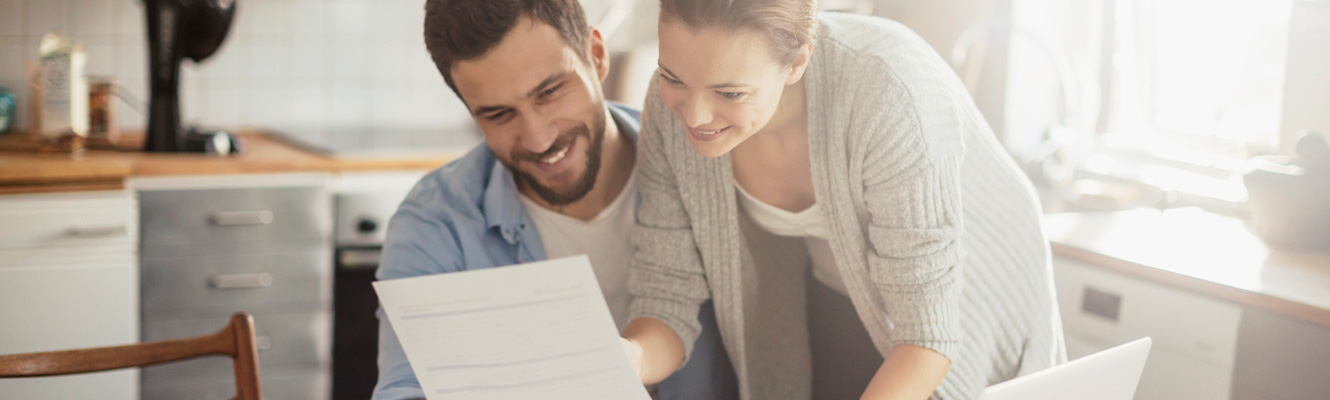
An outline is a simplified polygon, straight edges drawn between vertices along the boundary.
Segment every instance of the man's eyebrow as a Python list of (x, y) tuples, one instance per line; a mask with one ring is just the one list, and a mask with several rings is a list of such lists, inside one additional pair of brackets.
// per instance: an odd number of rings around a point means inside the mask
[[(745, 88), (749, 86), (739, 83), (728, 82), (708, 86), (712, 89), (737, 88)], [(672, 79), (679, 80), (677, 75), (664, 66), (658, 62), (658, 66), (668, 74), (669, 74)]]
[(505, 106), (485, 106), (476, 108), (473, 112), (474, 115), (480, 115), (487, 114), (493, 112), (502, 111), (507, 109), (511, 107)]
[(539, 93), (544, 90), (549, 86), (564, 78), (567, 74), (567, 72), (558, 72), (549, 76), (542, 81), (533, 89), (527, 93), (527, 97), (533, 96)]

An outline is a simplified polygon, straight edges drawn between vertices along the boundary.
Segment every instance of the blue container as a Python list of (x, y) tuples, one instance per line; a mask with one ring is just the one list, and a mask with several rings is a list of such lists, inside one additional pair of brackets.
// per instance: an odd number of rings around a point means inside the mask
[(0, 87), (0, 136), (9, 132), (17, 117), (17, 105), (15, 97), (13, 93), (4, 88)]

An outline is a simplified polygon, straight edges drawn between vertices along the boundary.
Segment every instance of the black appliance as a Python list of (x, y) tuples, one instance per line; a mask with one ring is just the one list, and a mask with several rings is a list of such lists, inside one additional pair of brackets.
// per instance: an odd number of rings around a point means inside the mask
[[(198, 63), (213, 54), (225, 39), (235, 15), (235, 0), (143, 0), (146, 12), (149, 57), (150, 106), (147, 131), (144, 147), (145, 151), (159, 152), (206, 151), (209, 144), (215, 143), (214, 133), (206, 134), (182, 127), (179, 112), (179, 90), (180, 62), (186, 57)], [(230, 142), (231, 138), (222, 133), (220, 138)], [(231, 149), (236, 149), (235, 143), (228, 143)]]
[(389, 220), (403, 200), (424, 172), (401, 172), (366, 173), (340, 177), (334, 207), (335, 264), (333, 274), (333, 309), (332, 400), (369, 399), (378, 378), (377, 362), (379, 322), (376, 315), (379, 303), (371, 284), (374, 280)]
[[(333, 362), (333, 400), (370, 399), (377, 380), (378, 322), (376, 315), (378, 304), (377, 296), (371, 285), (375, 278), (381, 248), (370, 246), (349, 246), (337, 248), (334, 281)], [(367, 219), (358, 222), (358, 231), (371, 232), (381, 229), (380, 224)]]

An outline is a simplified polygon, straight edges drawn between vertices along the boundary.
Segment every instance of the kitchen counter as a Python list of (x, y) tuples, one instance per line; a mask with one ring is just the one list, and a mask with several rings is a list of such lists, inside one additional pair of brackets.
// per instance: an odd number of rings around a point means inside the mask
[(1054, 254), (1096, 265), (1122, 273), (1249, 307), (1253, 307), (1330, 328), (1330, 251), (1273, 248), (1253, 234), (1242, 220), (1209, 213), (1195, 207), (1163, 211), (1148, 209), (1108, 212), (1047, 214), (1044, 223)]
[(436, 168), (458, 157), (462, 153), (413, 154), (408, 157), (397, 155), (342, 157), (318, 154), (301, 149), (260, 132), (242, 130), (240, 134), (246, 142), (245, 153), (229, 156), (216, 156), (188, 153), (141, 153), (142, 136), (129, 136), (115, 145), (109, 145), (72, 153), (40, 153), (25, 133), (12, 133), (0, 137), (0, 194), (82, 190), (100, 190), (122, 188), (127, 177), (264, 173), (371, 171), (386, 170), (423, 170)]

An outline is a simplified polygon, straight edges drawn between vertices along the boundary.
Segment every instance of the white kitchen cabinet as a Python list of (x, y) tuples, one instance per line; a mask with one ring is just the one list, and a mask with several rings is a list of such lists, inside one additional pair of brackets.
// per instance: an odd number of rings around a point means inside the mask
[[(129, 344), (138, 342), (139, 294), (137, 243), (138, 211), (136, 197), (125, 191), (0, 196), (0, 256), (0, 354), (10, 354)], [(9, 399), (138, 399), (138, 370), (129, 369), (99, 373), (54, 377), (0, 380), (0, 398)]]
[(1063, 257), (1054, 257), (1055, 277), (1070, 360), (1145, 336), (1153, 337), (1153, 346), (1136, 395), (1137, 400), (1175, 399), (1226, 400), (1231, 397), (1231, 388), (1242, 308), (1237, 305), (1132, 277), (1100, 267)]

